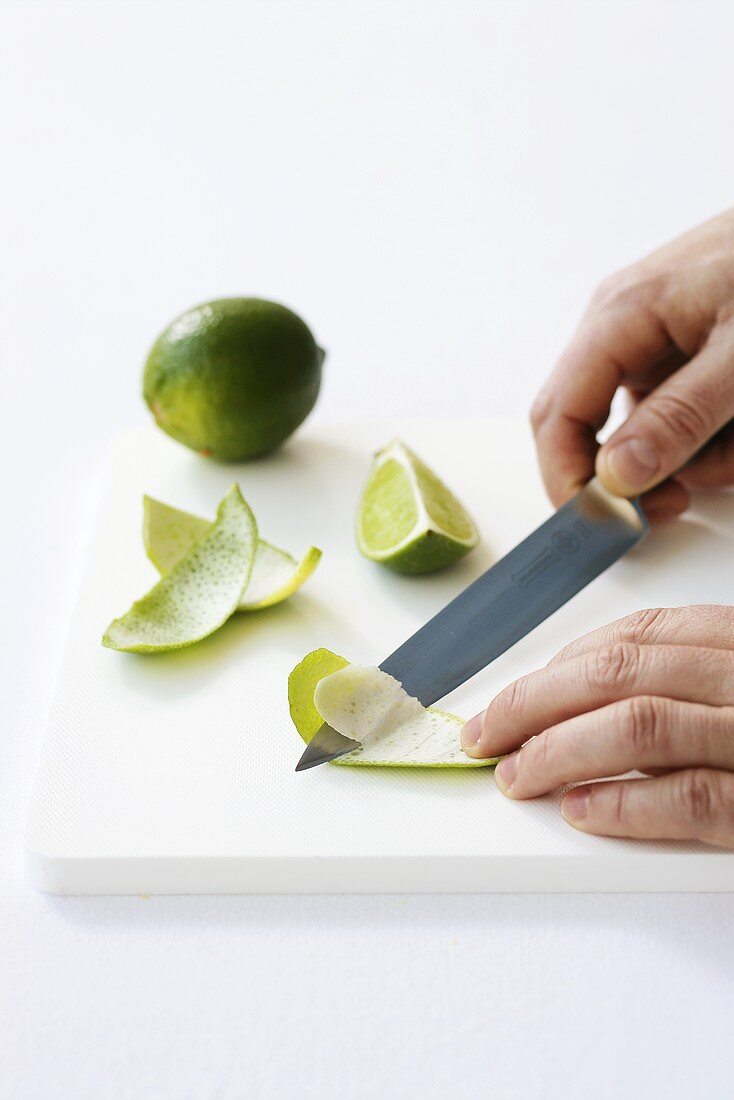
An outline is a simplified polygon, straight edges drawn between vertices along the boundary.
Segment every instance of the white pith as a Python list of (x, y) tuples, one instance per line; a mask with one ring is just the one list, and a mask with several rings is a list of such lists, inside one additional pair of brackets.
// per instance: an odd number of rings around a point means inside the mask
[(335, 763), (372, 766), (469, 767), (487, 766), (485, 761), (472, 760), (463, 752), (460, 740), (462, 719), (434, 708), (427, 708), (405, 691), (400, 682), (378, 668), (348, 665), (322, 678), (317, 684), (314, 693), (314, 705), (325, 721), (339, 732), (358, 742), (359, 747)]
[[(260, 539), (253, 567), (253, 572), (240, 600), (238, 611), (251, 611), (267, 607), (279, 602), (295, 592), (313, 571), (321, 557), (321, 552), (316, 548), (312, 547), (298, 560), (288, 553)], [(273, 559), (277, 556), (286, 567), (288, 571), (279, 570), (279, 579), (277, 584), (271, 579), (271, 586), (263, 589), (258, 593), (252, 579), (258, 564), (258, 555), (262, 553), (263, 548)], [(260, 587), (270, 571), (262, 567), (260, 576), (254, 578)]]
[[(315, 569), (321, 557), (321, 551), (311, 546), (299, 560), (288, 553), (259, 538), (252, 570), (238, 606), (238, 611), (252, 611), (271, 606), (296, 592)], [(193, 543), (211, 528), (212, 522), (148, 497), (144, 497), (144, 540), (148, 556), (161, 574), (166, 574), (191, 547), (181, 543), (182, 537)], [(166, 547), (166, 533), (161, 533), (159, 517), (161, 513), (177, 518), (184, 524), (184, 535), (179, 532), (175, 548), (179, 559), (161, 551)]]

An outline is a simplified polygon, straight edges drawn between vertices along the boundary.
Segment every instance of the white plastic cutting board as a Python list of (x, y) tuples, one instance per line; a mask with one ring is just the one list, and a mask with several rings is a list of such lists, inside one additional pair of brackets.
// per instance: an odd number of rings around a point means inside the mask
[[(224, 892), (734, 890), (734, 856), (693, 844), (624, 842), (585, 836), (563, 823), (556, 796), (518, 804), (499, 795), (490, 771), (352, 769), (327, 765), (296, 775), (294, 768), (303, 747), (289, 720), (285, 683), (290, 669), (308, 650), (326, 645), (356, 662), (376, 663), (548, 515), (529, 435), (522, 422), (477, 421), (356, 425), (307, 429), (271, 458), (240, 467), (220, 466), (189, 453), (151, 427), (116, 440), (31, 805), (26, 841), (29, 878), (39, 889), (62, 894)], [(157, 579), (140, 541), (142, 493), (211, 516), (219, 499), (235, 478), (253, 506), (263, 536), (297, 554), (313, 542), (325, 551), (322, 563), (303, 591), (283, 605), (255, 614), (239, 614), (218, 633), (191, 649), (154, 657), (118, 654), (99, 645), (104, 627)], [(513, 649), (447, 699), (446, 708), (469, 717), (510, 679), (539, 665), (572, 638), (603, 622), (644, 606), (731, 601), (734, 597), (734, 495), (704, 497), (691, 517), (662, 528)], [(354, 508), (373, 452), (397, 433), (437, 469), (472, 511), (484, 535), (481, 548), (455, 567), (429, 578), (397, 577), (358, 556), (352, 536)]]

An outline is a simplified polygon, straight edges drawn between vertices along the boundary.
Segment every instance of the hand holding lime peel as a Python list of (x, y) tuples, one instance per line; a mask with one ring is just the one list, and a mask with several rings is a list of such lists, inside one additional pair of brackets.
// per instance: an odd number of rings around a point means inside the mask
[(302, 319), (283, 305), (255, 298), (228, 298), (206, 302), (180, 315), (161, 333), (150, 352), (144, 368), (143, 395), (159, 427), (176, 440), (206, 456), (225, 461), (244, 461), (276, 449), (303, 421), (316, 403), (320, 387), (322, 366), (325, 354)]
[(467, 553), (478, 544), (479, 534), (472, 520), (460, 502), (440, 479), (401, 441), (395, 440), (377, 453), (359, 503), (356, 534), (359, 549), (364, 556), (401, 573), (420, 574), (440, 569)]
[[(297, 591), (313, 573), (323, 553), (315, 547), (310, 547), (299, 561), (286, 552), (259, 538), (251, 573), (237, 608), (240, 611), (251, 611), (271, 606), (284, 600)], [(145, 495), (143, 533), (145, 549), (150, 560), (162, 575), (168, 574), (189, 551), (195, 542), (206, 534), (212, 526), (210, 521), (172, 507)]]
[(109, 626), (103, 638), (103, 645), (117, 650), (142, 653), (159, 652), (189, 646), (214, 632), (238, 610), (257, 610), (284, 600), (302, 585), (317, 565), (322, 553), (312, 546), (299, 562), (281, 550), (259, 540), (256, 521), (236, 484), (221, 501), (213, 523), (145, 497), (144, 502), (144, 539), (148, 555), (163, 575), (161, 580), (123, 616)]
[(398, 681), (380, 669), (351, 665), (343, 658), (326, 649), (319, 649), (308, 654), (291, 672), (288, 683), (290, 713), (295, 726), (304, 741), (308, 743), (325, 721), (344, 736), (359, 742), (360, 748), (331, 762), (337, 766), (356, 766), (470, 767), (496, 764), (496, 759), (473, 760), (462, 751), (460, 738), (463, 719), (434, 708), (424, 708), (420, 702), (407, 694)]

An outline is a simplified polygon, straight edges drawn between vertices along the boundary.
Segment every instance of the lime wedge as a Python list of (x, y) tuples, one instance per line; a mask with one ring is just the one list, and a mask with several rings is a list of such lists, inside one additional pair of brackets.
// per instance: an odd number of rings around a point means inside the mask
[(360, 748), (333, 761), (337, 765), (348, 766), (478, 767), (496, 764), (496, 759), (472, 759), (461, 749), (460, 736), (463, 719), (435, 708), (427, 708), (406, 693), (398, 681), (378, 668), (350, 665), (343, 658), (324, 648), (307, 655), (291, 673), (288, 684), (290, 712), (293, 722), (304, 741), (309, 742), (324, 721), (345, 736), (360, 742)]
[(215, 521), (196, 539), (162, 579), (124, 615), (111, 623), (102, 640), (104, 646), (121, 651), (147, 653), (176, 649), (191, 645), (212, 633), (228, 619), (237, 608), (252, 571), (258, 539), (256, 521), (236, 484), (220, 502)]
[(356, 535), (359, 549), (364, 556), (401, 573), (420, 574), (440, 569), (470, 551), (480, 541), (477, 529), (463, 506), (442, 481), (402, 441), (394, 440), (377, 454), (361, 497), (358, 510)]
[[(250, 577), (237, 610), (255, 610), (271, 606), (287, 598), (300, 588), (314, 571), (322, 555), (319, 549), (311, 546), (299, 561), (286, 552), (263, 540), (259, 540)], [(201, 538), (212, 526), (210, 521), (175, 508), (145, 495), (143, 530), (144, 545), (149, 558), (162, 575), (167, 574), (185, 555), (196, 540)]]

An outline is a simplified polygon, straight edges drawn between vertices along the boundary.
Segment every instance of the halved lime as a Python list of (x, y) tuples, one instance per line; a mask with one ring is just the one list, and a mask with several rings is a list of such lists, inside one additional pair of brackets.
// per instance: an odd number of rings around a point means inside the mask
[(470, 551), (479, 541), (478, 531), (463, 505), (429, 467), (400, 440), (395, 440), (377, 453), (359, 504), (356, 535), (359, 549), (363, 555), (401, 573), (422, 574), (442, 568)]

